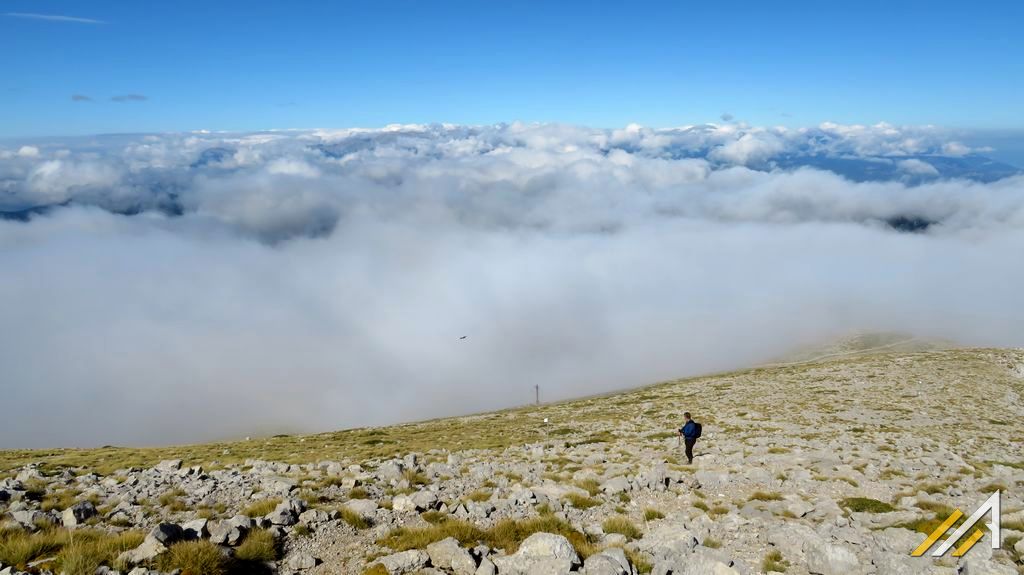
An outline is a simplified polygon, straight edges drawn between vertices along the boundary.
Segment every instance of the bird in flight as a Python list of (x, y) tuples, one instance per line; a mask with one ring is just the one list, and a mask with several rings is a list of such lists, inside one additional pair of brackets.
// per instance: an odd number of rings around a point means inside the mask
[(467, 336), (464, 335), (459, 338), (460, 340), (464, 340), (467, 339)]

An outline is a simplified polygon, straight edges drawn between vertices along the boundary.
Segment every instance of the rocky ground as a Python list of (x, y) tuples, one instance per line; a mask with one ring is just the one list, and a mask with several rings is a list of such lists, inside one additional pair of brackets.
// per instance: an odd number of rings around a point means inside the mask
[[(888, 344), (876, 354), (841, 352), (817, 359), (671, 382), (619, 394), (543, 406), (384, 428), (157, 450), (114, 449), (0, 452), (0, 573), (242, 573), (375, 573), (532, 574), (582, 572), (592, 575), (640, 573), (715, 574), (782, 572), (789, 574), (1023, 573), (1024, 537), (1024, 423), (1024, 351), (991, 349), (912, 351)], [(1002, 549), (992, 550), (988, 533), (965, 557), (913, 558), (910, 553), (956, 506), (968, 515), (997, 490), (1002, 491)], [(683, 411), (692, 411), (704, 430), (693, 465), (687, 465), (675, 433)]]

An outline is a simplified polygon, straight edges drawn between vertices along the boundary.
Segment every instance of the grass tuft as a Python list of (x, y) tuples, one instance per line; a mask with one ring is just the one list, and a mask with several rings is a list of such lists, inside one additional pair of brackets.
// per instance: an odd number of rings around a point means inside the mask
[(249, 533), (244, 540), (238, 547), (235, 554), (236, 559), (243, 561), (263, 562), (276, 560), (279, 556), (277, 543), (273, 536), (269, 531), (262, 529), (256, 529)]
[(340, 516), (343, 521), (352, 527), (358, 530), (362, 530), (371, 527), (371, 521), (361, 515), (355, 511), (345, 507), (341, 507), (339, 511)]
[(602, 523), (602, 527), (605, 533), (616, 533), (624, 535), (628, 538), (633, 539), (637, 539), (642, 536), (642, 532), (634, 523), (624, 516), (615, 516), (607, 519)]
[(646, 508), (644, 511), (644, 517), (646, 521), (651, 521), (664, 518), (665, 516), (662, 512), (656, 509), (652, 508)]
[(227, 560), (217, 545), (205, 540), (197, 540), (178, 543), (171, 546), (168, 551), (159, 557), (157, 563), (161, 571), (167, 571), (180, 570), (181, 575), (224, 575), (227, 570)]
[(566, 497), (567, 501), (575, 508), (583, 510), (591, 508), (600, 505), (600, 501), (594, 498), (578, 494), (579, 493), (569, 493)]
[(281, 503), (281, 499), (277, 498), (270, 499), (265, 499), (257, 501), (251, 504), (242, 511), (242, 514), (249, 517), (261, 517), (270, 513)]
[(771, 492), (755, 491), (749, 498), (750, 501), (779, 501), (784, 499), (780, 493), (776, 492)]
[(896, 508), (885, 502), (870, 498), (862, 497), (852, 497), (843, 499), (839, 502), (841, 507), (845, 507), (852, 512), (879, 513), (895, 512)]
[(768, 552), (765, 556), (762, 562), (762, 570), (766, 572), (785, 572), (789, 566), (789, 562), (785, 560), (781, 552), (777, 549)]

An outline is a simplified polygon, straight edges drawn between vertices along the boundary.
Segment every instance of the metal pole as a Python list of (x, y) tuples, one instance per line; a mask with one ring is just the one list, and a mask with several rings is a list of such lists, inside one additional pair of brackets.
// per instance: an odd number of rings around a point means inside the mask
[(535, 402), (539, 407), (539, 384), (535, 386)]

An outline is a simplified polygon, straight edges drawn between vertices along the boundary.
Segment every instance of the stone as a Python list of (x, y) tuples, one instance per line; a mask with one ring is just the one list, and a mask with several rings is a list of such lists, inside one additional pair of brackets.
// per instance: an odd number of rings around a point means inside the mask
[(305, 552), (299, 552), (290, 555), (286, 562), (289, 569), (298, 571), (310, 569), (318, 565), (319, 560), (310, 554)]
[(370, 519), (374, 518), (378, 507), (376, 501), (365, 499), (353, 499), (344, 503), (344, 507), (356, 513), (361, 517), (365, 519)]
[(294, 479), (283, 477), (274, 477), (264, 478), (261, 484), (265, 492), (273, 495), (286, 496), (297, 487), (297, 483)]
[(238, 515), (230, 519), (222, 521), (212, 521), (207, 524), (207, 529), (209, 533), (209, 538), (211, 542), (221, 545), (237, 546), (241, 542), (252, 527), (253, 523), (252, 519), (242, 515)]
[(331, 514), (322, 510), (312, 509), (303, 512), (299, 514), (299, 522), (308, 525), (313, 525), (328, 522), (331, 518)]
[(401, 575), (414, 572), (427, 566), (430, 560), (429, 555), (425, 552), (421, 550), (408, 550), (383, 557), (374, 562), (383, 566), (390, 575)]
[(299, 514), (303, 512), (305, 508), (305, 504), (300, 500), (296, 499), (286, 499), (277, 505), (273, 511), (264, 517), (273, 525), (290, 526), (298, 522)]
[(180, 469), (182, 464), (182, 460), (178, 459), (173, 459), (171, 460), (164, 460), (158, 463), (155, 467), (156, 470), (162, 472), (175, 472)]
[(199, 539), (206, 538), (209, 534), (207, 527), (208, 520), (204, 518), (200, 518), (184, 523), (182, 527), (185, 539)]
[(119, 555), (117, 560), (128, 565), (135, 565), (150, 561), (168, 550), (169, 545), (181, 539), (183, 532), (179, 526), (172, 524), (160, 524), (152, 529), (141, 544), (134, 549), (126, 551)]
[(388, 461), (381, 464), (377, 469), (375, 474), (380, 478), (384, 480), (393, 480), (397, 481), (404, 478), (404, 468), (401, 462), (395, 461)]
[(474, 575), (477, 569), (477, 564), (469, 552), (459, 544), (454, 537), (449, 538), (427, 545), (426, 551), (430, 558), (431, 565), (436, 568), (447, 570), (459, 575)]
[(497, 575), (497, 569), (493, 562), (488, 559), (487, 557), (483, 557), (480, 562), (474, 575)]
[(430, 491), (423, 490), (412, 494), (411, 499), (415, 506), (416, 510), (423, 511), (435, 509), (438, 503), (438, 498), (436, 494)]
[(640, 539), (636, 543), (638, 549), (649, 553), (657, 559), (689, 554), (696, 546), (698, 541), (692, 532), (686, 529), (682, 525), (673, 523), (661, 523), (652, 529)]
[(161, 523), (151, 529), (146, 539), (152, 539), (164, 545), (168, 545), (184, 539), (184, 531), (179, 525), (171, 523)]
[(803, 550), (807, 564), (808, 571), (813, 575), (853, 575), (862, 571), (859, 560), (854, 552), (846, 545), (828, 543), (818, 539), (804, 541)]
[(622, 549), (614, 547), (588, 557), (584, 563), (583, 573), (586, 575), (631, 575), (631, 570), (630, 565)]
[(628, 479), (622, 475), (608, 480), (601, 484), (600, 488), (605, 493), (611, 495), (629, 491), (630, 489), (630, 485)]
[(570, 572), (572, 568), (580, 563), (578, 555), (569, 541), (563, 536), (555, 534), (539, 532), (532, 535), (522, 542), (518, 551), (514, 555), (493, 557), (493, 562), (501, 575), (560, 575)]
[(33, 510), (15, 510), (10, 512), (11, 518), (25, 528), (34, 531), (39, 523), (52, 523), (52, 519), (48, 514)]
[(809, 526), (794, 522), (790, 522), (767, 530), (766, 537), (769, 544), (777, 548), (783, 555), (791, 561), (796, 560), (802, 560), (805, 542), (813, 540), (823, 544), (821, 537)]
[(65, 527), (73, 528), (82, 525), (89, 519), (97, 515), (97, 511), (94, 505), (89, 500), (76, 503), (63, 511), (62, 516), (62, 522)]
[(412, 498), (406, 495), (397, 495), (392, 500), (392, 510), (399, 513), (410, 513), (416, 511), (416, 505)]

